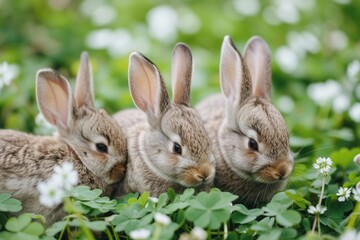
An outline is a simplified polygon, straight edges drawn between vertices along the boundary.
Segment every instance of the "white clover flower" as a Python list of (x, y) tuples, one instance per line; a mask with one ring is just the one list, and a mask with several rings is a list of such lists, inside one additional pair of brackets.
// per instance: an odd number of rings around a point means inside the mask
[(147, 19), (148, 27), (150, 35), (162, 42), (167, 43), (172, 41), (176, 39), (179, 22), (179, 17), (176, 9), (171, 6), (167, 5), (159, 5), (149, 11), (147, 15)]
[(360, 183), (359, 181), (356, 185), (355, 189), (359, 192), (360, 192)]
[(150, 198), (148, 199), (154, 203), (158, 203), (159, 199), (155, 197), (148, 197)]
[(157, 213), (156, 212), (154, 216), (155, 222), (156, 222), (160, 224), (166, 226), (164, 225), (169, 225), (171, 222), (170, 216), (169, 218), (168, 216), (158, 212)]
[(64, 197), (64, 192), (59, 182), (53, 181), (49, 180), (51, 181), (43, 182), (39, 183), (37, 187), (40, 193), (40, 197), (39, 200), (41, 204), (49, 208), (51, 208), (58, 205), (62, 202), (62, 198)]
[(360, 189), (358, 189), (358, 185), (359, 185), (358, 183), (356, 189), (353, 189), (352, 191), (354, 200), (357, 200), (355, 201), (360, 202), (360, 190), (359, 192)]
[(350, 80), (357, 80), (357, 77), (359, 77), (360, 71), (360, 61), (358, 60), (354, 60), (348, 65), (347, 70), (347, 76), (348, 76)]
[(3, 86), (9, 85), (13, 79), (17, 77), (19, 70), (18, 66), (14, 64), (9, 64), (5, 61), (0, 64), (0, 90), (1, 90)]
[(349, 115), (352, 120), (359, 123), (360, 121), (360, 103), (356, 103), (350, 108), (349, 113)]
[(329, 158), (325, 158), (319, 157), (313, 165), (313, 166), (318, 172), (319, 173), (325, 176), (329, 174), (331, 169), (332, 164), (332, 160)]
[(343, 91), (341, 84), (337, 81), (332, 79), (330, 79), (323, 83), (313, 83), (308, 86), (307, 91), (308, 96), (319, 106), (324, 106), (333, 102), (336, 96), (340, 95)]
[(54, 169), (54, 173), (53, 178), (54, 181), (59, 181), (65, 190), (70, 190), (73, 186), (77, 185), (78, 181), (78, 174), (76, 170), (74, 168), (72, 163), (68, 162), (64, 162), (62, 166), (56, 165)]
[(340, 187), (337, 193), (335, 194), (338, 196), (338, 200), (339, 202), (343, 202), (349, 198), (351, 193), (352, 188), (351, 190), (351, 188), (346, 188)]
[(151, 231), (147, 229), (136, 229), (138, 230), (134, 230), (129, 233), (130, 237), (135, 240), (142, 240), (146, 239), (150, 237)]
[(357, 154), (354, 158), (354, 162), (360, 165), (360, 154)]
[(317, 205), (316, 207), (312, 206), (309, 207), (307, 211), (309, 211), (307, 212), (314, 215), (323, 214), (327, 209), (328, 208), (321, 206)]
[(195, 227), (191, 230), (190, 235), (192, 240), (205, 240), (207, 237), (207, 232), (203, 229), (199, 227), (195, 226), (197, 227)]
[(356, 230), (352, 229), (353, 230), (348, 230), (343, 233), (340, 237), (340, 240), (360, 240), (360, 232), (358, 233), (357, 234)]

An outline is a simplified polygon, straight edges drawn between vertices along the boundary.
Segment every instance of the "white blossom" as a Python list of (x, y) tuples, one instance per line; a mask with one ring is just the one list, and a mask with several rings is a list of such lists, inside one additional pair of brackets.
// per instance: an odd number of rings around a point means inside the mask
[(332, 160), (329, 158), (325, 158), (319, 157), (313, 165), (313, 166), (318, 172), (319, 173), (326, 176), (327, 175), (330, 173), (331, 168), (332, 164)]
[(151, 231), (147, 229), (136, 229), (138, 230), (134, 230), (129, 233), (130, 237), (135, 240), (142, 240), (146, 239), (150, 237)]
[(150, 198), (148, 199), (154, 203), (158, 203), (159, 199), (155, 197), (148, 197)]
[(156, 222), (162, 225), (169, 225), (171, 222), (170, 216), (169, 218), (168, 216), (158, 212), (157, 213), (156, 212), (154, 216), (155, 222)]
[(19, 70), (17, 65), (13, 64), (9, 64), (5, 61), (0, 64), (0, 90), (5, 86), (9, 85), (13, 79), (17, 77)]
[(190, 235), (192, 240), (205, 240), (207, 237), (207, 232), (203, 229), (199, 227), (195, 226), (197, 227), (195, 227), (191, 230)]
[(348, 230), (346, 231), (341, 235), (339, 240), (360, 240), (360, 232), (358, 233), (357, 234), (356, 230), (352, 229), (353, 230)]
[(359, 190), (357, 185), (357, 188), (352, 190), (354, 200), (357, 200), (355, 201), (360, 202), (360, 190), (359, 192), (360, 188)]
[(343, 90), (342, 91), (342, 87), (337, 80), (330, 79), (323, 83), (314, 83), (309, 85), (307, 89), (308, 96), (319, 106), (323, 106), (327, 104), (331, 104), (334, 101), (335, 97), (341, 94)]
[(360, 70), (360, 61), (358, 60), (354, 60), (348, 65), (347, 70), (347, 76), (348, 76), (350, 80), (357, 80), (358, 76), (359, 78)]
[(234, 6), (236, 11), (242, 15), (249, 16), (257, 15), (260, 9), (260, 5), (259, 0), (234, 0)]
[(290, 48), (286, 46), (281, 46), (283, 47), (278, 48), (275, 53), (275, 58), (281, 69), (285, 72), (290, 73), (294, 71), (298, 68), (299, 64), (299, 59), (296, 53)]
[(54, 173), (53, 177), (54, 181), (59, 181), (65, 190), (70, 190), (73, 186), (77, 185), (78, 181), (78, 174), (76, 170), (74, 168), (72, 163), (68, 162), (64, 162), (62, 166), (56, 165), (54, 169)]
[(343, 202), (349, 198), (351, 193), (351, 188), (346, 188), (340, 187), (337, 193), (335, 194), (338, 196), (338, 200), (339, 202)]
[(160, 5), (150, 10), (147, 15), (147, 22), (149, 27), (149, 31), (152, 36), (160, 41), (168, 43), (176, 39), (177, 35), (177, 29), (179, 22), (179, 17), (177, 11), (172, 7), (168, 5)]
[(58, 205), (62, 202), (62, 198), (64, 197), (64, 192), (59, 182), (48, 180), (50, 181), (39, 183), (37, 187), (40, 193), (40, 197), (39, 200), (41, 204), (49, 208), (51, 208)]
[(310, 206), (307, 211), (308, 211), (308, 213), (315, 215), (319, 214), (323, 214), (327, 209), (326, 207), (320, 206), (319, 205), (315, 207), (314, 206)]
[(360, 123), (360, 103), (356, 103), (350, 108), (349, 113), (349, 115), (352, 120), (358, 123)]
[(357, 154), (354, 158), (354, 162), (360, 165), (360, 154)]

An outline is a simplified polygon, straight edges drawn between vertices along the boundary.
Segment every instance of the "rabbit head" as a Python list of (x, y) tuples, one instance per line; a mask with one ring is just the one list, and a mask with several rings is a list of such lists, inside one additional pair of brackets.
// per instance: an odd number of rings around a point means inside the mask
[(129, 76), (129, 85), (132, 98), (137, 107), (146, 114), (149, 127), (142, 136), (144, 144), (140, 144), (140, 155), (152, 172), (165, 180), (177, 183), (187, 187), (192, 187), (210, 183), (213, 181), (215, 169), (215, 162), (214, 157), (211, 151), (210, 140), (203, 125), (199, 115), (194, 109), (190, 107), (190, 92), (192, 73), (192, 56), (190, 50), (185, 44), (179, 43), (174, 49), (173, 53), (172, 72), (172, 79), (173, 101), (170, 101), (166, 86), (158, 69), (153, 63), (141, 54), (136, 52), (130, 55)]
[(121, 130), (116, 121), (103, 110), (97, 111), (94, 106), (93, 93), (93, 82), (91, 72), (91, 67), (89, 62), (87, 53), (83, 53), (81, 56), (80, 64), (76, 80), (75, 96), (73, 97), (69, 83), (65, 78), (55, 71), (51, 69), (42, 69), (37, 72), (36, 83), (36, 91), (37, 103), (40, 111), (48, 122), (57, 128), (57, 136), (68, 144), (77, 154), (79, 158), (86, 167), (98, 177), (102, 178), (106, 183), (110, 184), (118, 181), (124, 177), (126, 160), (126, 140)]
[(271, 62), (270, 51), (266, 43), (259, 37), (254, 37), (249, 40), (246, 45), (244, 57), (243, 58), (234, 45), (229, 36), (225, 36), (222, 46), (221, 52), (220, 69), (220, 76), (222, 92), (226, 99), (226, 112), (224, 121), (219, 132), (220, 136), (220, 148), (226, 162), (233, 171), (246, 179), (258, 182), (267, 183), (272, 183), (287, 179), (292, 171), (294, 162), (289, 145), (289, 137), (286, 124), (281, 114), (271, 103)]

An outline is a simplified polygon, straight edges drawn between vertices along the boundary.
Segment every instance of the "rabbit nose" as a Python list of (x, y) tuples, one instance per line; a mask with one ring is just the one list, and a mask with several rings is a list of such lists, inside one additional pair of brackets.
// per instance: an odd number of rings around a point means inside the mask
[(203, 182), (205, 182), (208, 176), (205, 174), (199, 174), (198, 173), (197, 178)]
[(278, 169), (278, 170), (275, 174), (275, 178), (278, 180), (284, 180), (288, 178), (292, 171), (292, 168), (290, 167), (285, 166), (283, 167)]

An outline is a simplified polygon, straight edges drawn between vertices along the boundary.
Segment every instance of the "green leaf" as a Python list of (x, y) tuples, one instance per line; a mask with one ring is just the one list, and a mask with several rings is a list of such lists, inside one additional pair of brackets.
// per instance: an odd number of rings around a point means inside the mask
[(185, 214), (186, 219), (193, 222), (197, 226), (204, 227), (202, 228), (208, 227), (212, 229), (219, 228), (222, 222), (228, 221), (230, 217), (230, 203), (228, 199), (223, 199), (221, 193), (217, 191), (211, 191), (210, 193), (200, 192), (194, 199), (190, 200), (190, 206), (186, 209)]
[(257, 239), (260, 240), (276, 240), (280, 239), (280, 238), (282, 231), (283, 230), (279, 229), (275, 228), (277, 229), (273, 229), (268, 232), (265, 233), (260, 235), (261, 236)]
[(66, 226), (67, 225), (67, 221), (59, 221), (61, 222), (57, 222), (52, 225), (48, 228), (46, 230), (46, 234), (49, 236), (54, 236), (58, 233), (62, 231)]
[(5, 212), (17, 212), (21, 210), (22, 208), (21, 203), (19, 200), (12, 198), (11, 199), (11, 195), (7, 193), (1, 193), (0, 196), (0, 211)]
[(189, 206), (189, 203), (187, 202), (176, 202), (169, 204), (165, 209), (167, 214), (171, 214), (179, 210), (180, 209), (184, 209)]
[(233, 212), (231, 216), (231, 218), (234, 223), (238, 223), (243, 224), (251, 222), (256, 219), (256, 218), (262, 214), (263, 214), (263, 210), (259, 209), (250, 209), (252, 210), (248, 210), (246, 214), (239, 212)]
[(134, 230), (144, 222), (144, 221), (141, 220), (152, 210), (142, 208), (140, 204), (138, 203), (134, 203), (127, 208), (122, 211), (119, 215), (114, 218), (112, 222), (116, 227), (115, 226), (115, 231), (119, 232), (125, 230), (126, 233), (128, 233), (133, 230)]
[(296, 238), (298, 233), (297, 233), (296, 229), (292, 228), (286, 228), (282, 230), (281, 237), (283, 239), (294, 239)]
[(22, 231), (22, 232), (27, 234), (35, 236), (39, 236), (44, 233), (44, 228), (40, 223), (36, 222), (32, 222), (23, 230)]
[(163, 208), (166, 204), (168, 200), (168, 195), (167, 193), (163, 193), (159, 196), (158, 201), (158, 203), (156, 205), (156, 209), (158, 209)]
[(79, 186), (72, 190), (71, 195), (79, 200), (86, 201), (94, 200), (100, 196), (102, 192), (100, 189), (96, 189), (92, 190), (87, 186)]
[(297, 193), (292, 193), (288, 191), (285, 192), (285, 193), (289, 198), (293, 200), (295, 204), (299, 206), (300, 208), (305, 209), (312, 204), (310, 203), (312, 202), (310, 202), (304, 198), (301, 194)]
[(339, 151), (333, 152), (330, 156), (335, 165), (342, 167), (344, 169), (350, 169), (355, 167), (356, 165), (353, 161), (354, 157), (360, 152), (360, 148), (354, 148), (350, 150), (347, 148), (341, 148)]
[(191, 198), (194, 195), (195, 191), (193, 188), (187, 188), (189, 189), (185, 189), (183, 193), (179, 195), (177, 195), (175, 200), (184, 202)]
[(88, 228), (94, 231), (104, 231), (107, 227), (106, 223), (103, 221), (91, 221), (93, 222), (86, 221), (85, 224)]
[(19, 217), (15, 218), (16, 217), (11, 217), (7, 222), (5, 226), (5, 227), (8, 231), (15, 232), (19, 232), (21, 231), (30, 224), (31, 220), (31, 218), (29, 214), (22, 214)]
[(285, 227), (290, 227), (300, 223), (301, 221), (301, 215), (297, 211), (291, 210), (287, 210), (287, 211), (280, 213), (276, 215), (276, 219), (277, 223)]
[(259, 222), (251, 226), (251, 229), (255, 231), (263, 232), (271, 230), (273, 226), (275, 219), (272, 217), (266, 217)]

